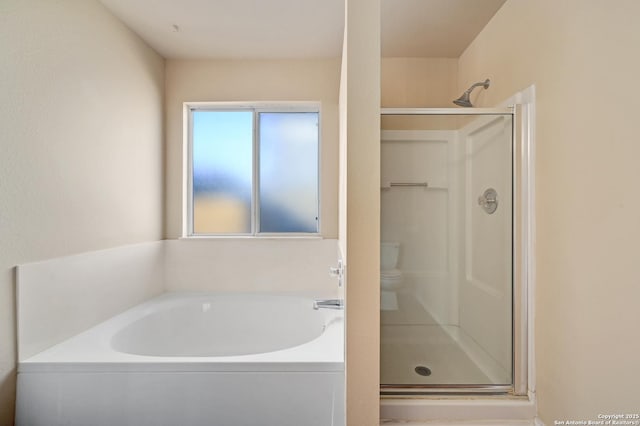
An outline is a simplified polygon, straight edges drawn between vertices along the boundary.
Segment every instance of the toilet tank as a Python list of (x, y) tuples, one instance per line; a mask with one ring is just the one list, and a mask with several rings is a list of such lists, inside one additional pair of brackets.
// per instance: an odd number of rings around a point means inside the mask
[(399, 253), (400, 243), (396, 242), (381, 242), (380, 259), (380, 266), (381, 270), (388, 270), (396, 268), (398, 260)]

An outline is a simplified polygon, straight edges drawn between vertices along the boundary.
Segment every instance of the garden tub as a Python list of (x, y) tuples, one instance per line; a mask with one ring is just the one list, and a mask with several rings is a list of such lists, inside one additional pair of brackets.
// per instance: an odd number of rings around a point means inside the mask
[(312, 298), (290, 295), (256, 294), (198, 294), (166, 293), (133, 308), (19, 363), (16, 418), (17, 425), (145, 425), (340, 426), (344, 424), (344, 335), (343, 310), (314, 309)]

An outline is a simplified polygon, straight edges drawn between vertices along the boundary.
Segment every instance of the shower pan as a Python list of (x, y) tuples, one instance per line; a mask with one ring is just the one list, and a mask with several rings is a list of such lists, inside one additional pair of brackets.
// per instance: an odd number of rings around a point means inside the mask
[(392, 293), (383, 286), (381, 308), (381, 394), (386, 395), (419, 394), (464, 394), (468, 393), (517, 394), (523, 389), (522, 337), (517, 330), (524, 314), (516, 300), (522, 295), (515, 276), (519, 272), (517, 222), (514, 215), (519, 199), (516, 168), (521, 150), (514, 142), (515, 108), (383, 109), (381, 139), (381, 239), (383, 243), (395, 243), (400, 249), (396, 267), (403, 281)]

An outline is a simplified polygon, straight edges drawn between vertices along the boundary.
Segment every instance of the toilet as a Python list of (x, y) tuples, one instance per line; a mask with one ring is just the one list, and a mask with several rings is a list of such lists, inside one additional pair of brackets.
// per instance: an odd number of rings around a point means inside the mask
[(382, 242), (380, 252), (380, 266), (381, 310), (398, 310), (397, 296), (395, 291), (398, 290), (402, 282), (402, 272), (397, 267), (400, 248), (400, 243), (396, 242)]

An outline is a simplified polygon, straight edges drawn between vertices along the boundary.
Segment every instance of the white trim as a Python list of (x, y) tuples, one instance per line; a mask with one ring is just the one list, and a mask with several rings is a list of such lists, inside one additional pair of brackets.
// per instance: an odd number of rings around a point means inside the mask
[(262, 112), (271, 112), (276, 109), (282, 112), (290, 112), (301, 111), (309, 109), (316, 108), (319, 113), (321, 106), (321, 102), (317, 101), (228, 101), (200, 101), (192, 102), (190, 101), (183, 104), (188, 105), (193, 109), (204, 110), (214, 110), (218, 109), (223, 110), (235, 109), (242, 110), (258, 110)]
[(535, 85), (531, 85), (503, 102), (500, 106), (511, 105), (520, 105), (520, 134), (519, 138), (521, 145), (520, 156), (519, 186), (513, 189), (519, 192), (519, 209), (521, 216), (521, 239), (519, 243), (520, 258), (522, 269), (520, 276), (515, 278), (521, 281), (522, 297), (520, 301), (520, 307), (526, 320), (521, 326), (522, 346), (519, 353), (527, 359), (522, 360), (519, 367), (514, 365), (514, 369), (520, 368), (520, 374), (525, 376), (526, 387), (515, 388), (515, 391), (522, 394), (528, 393), (531, 397), (535, 397), (535, 325), (534, 321), (535, 307), (535, 187)]
[(513, 114), (513, 108), (509, 104), (496, 108), (418, 108), (380, 108), (380, 115), (485, 115), (508, 114)]
[(283, 234), (282, 235), (278, 234), (262, 234), (258, 237), (254, 237), (253, 235), (217, 235), (213, 236), (205, 235), (197, 235), (186, 237), (179, 237), (178, 240), (185, 241), (196, 241), (200, 240), (204, 241), (213, 239), (226, 240), (245, 240), (249, 239), (272, 240), (317, 240), (334, 239), (332, 238), (326, 238), (319, 234)]
[(192, 127), (190, 122), (191, 118), (190, 109), (188, 103), (183, 103), (183, 138), (182, 163), (183, 167), (182, 172), (182, 184), (183, 188), (181, 200), (182, 202), (182, 238), (192, 233), (189, 229), (189, 227), (192, 222), (188, 217), (190, 211), (188, 207), (191, 203), (192, 196), (191, 191), (192, 186), (191, 181), (192, 177), (190, 157), (191, 158), (190, 150), (191, 130)]
[(383, 397), (380, 402), (381, 410), (381, 425), (387, 423), (382, 419), (392, 419), (399, 422), (404, 421), (420, 420), (426, 423), (430, 422), (463, 421), (480, 421), (485, 419), (527, 421), (532, 422), (536, 414), (535, 402), (524, 397), (496, 397), (477, 395), (470, 397), (455, 397), (447, 398), (440, 396), (436, 399), (428, 399), (417, 397), (400, 399), (389, 397)]
[[(249, 101), (215, 102), (183, 102), (183, 158), (182, 239), (196, 238), (315, 238), (322, 237), (322, 215), (321, 196), (322, 186), (321, 169), (322, 147), (322, 106), (320, 101)], [(193, 152), (192, 141), (193, 111), (242, 111), (253, 112), (252, 161), (251, 218), (251, 229), (249, 233), (210, 233), (194, 233), (193, 224)], [(258, 184), (259, 180), (259, 114), (269, 112), (278, 113), (301, 112), (316, 113), (318, 117), (318, 125), (317, 160), (316, 196), (317, 231), (306, 233), (287, 233), (259, 232), (260, 224), (260, 205)]]
[(258, 139), (260, 135), (259, 129), (260, 123), (260, 114), (257, 109), (253, 110), (252, 131), (252, 178), (251, 201), (251, 222), (250, 226), (251, 232), (251, 236), (255, 236), (260, 228), (260, 196), (259, 192), (260, 170), (260, 154), (259, 150), (260, 144)]

